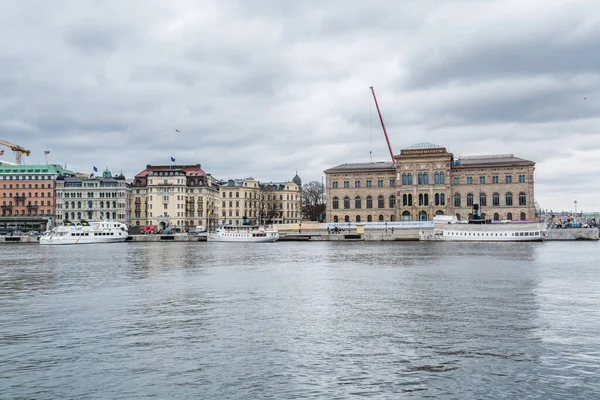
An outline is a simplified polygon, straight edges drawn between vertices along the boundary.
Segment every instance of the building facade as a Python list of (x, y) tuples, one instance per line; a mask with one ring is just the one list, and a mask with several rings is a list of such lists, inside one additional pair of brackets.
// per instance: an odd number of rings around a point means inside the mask
[(420, 143), (401, 150), (400, 154), (395, 156), (395, 164), (390, 162), (345, 164), (326, 170), (327, 222), (373, 222), (431, 220), (434, 215), (455, 215), (460, 219), (467, 219), (476, 207), (487, 220), (535, 220), (534, 189), (535, 162), (508, 155), (472, 156), (457, 158), (444, 147), (429, 143)]
[(209, 229), (217, 224), (219, 206), (218, 187), (216, 180), (202, 169), (200, 164), (194, 165), (147, 165), (145, 170), (136, 175), (132, 183), (131, 210), (131, 223), (135, 226), (154, 225), (162, 229), (169, 227), (175, 227), (189, 230), (199, 225)]
[(220, 224), (225, 225), (237, 226), (246, 224), (253, 225), (268, 223), (273, 224), (295, 224), (301, 222), (301, 208), (302, 204), (301, 179), (297, 175), (290, 181), (261, 183), (253, 178), (239, 179), (233, 179), (220, 182), (221, 212)]
[(101, 220), (105, 219), (130, 224), (131, 187), (122, 174), (114, 177), (108, 169), (103, 172), (102, 177), (59, 177), (56, 182), (56, 222), (60, 224), (67, 220)]
[(55, 190), (57, 178), (73, 176), (73, 172), (55, 164), (45, 165), (11, 165), (0, 163), (0, 207), (1, 211), (0, 222), (0, 230), (45, 230), (48, 224), (54, 223), (55, 209)]

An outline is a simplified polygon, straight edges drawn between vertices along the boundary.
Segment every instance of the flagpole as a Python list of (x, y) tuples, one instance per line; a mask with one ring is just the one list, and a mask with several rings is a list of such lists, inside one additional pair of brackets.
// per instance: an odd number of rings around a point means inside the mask
[(45, 157), (46, 165), (48, 165), (47, 154), (46, 152), (44, 153)]

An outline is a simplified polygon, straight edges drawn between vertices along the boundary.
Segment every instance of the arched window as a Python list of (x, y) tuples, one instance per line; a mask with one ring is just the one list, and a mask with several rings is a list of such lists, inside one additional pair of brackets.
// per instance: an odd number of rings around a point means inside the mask
[(467, 203), (466, 204), (467, 207), (472, 207), (473, 205), (473, 195), (472, 193), (468, 193), (466, 199)]
[(487, 206), (487, 203), (486, 194), (482, 192), (483, 193), (480, 193), (479, 205), (482, 207), (485, 206)]
[(88, 208), (92, 208), (93, 206), (93, 205), (92, 201), (88, 201)]
[(423, 175), (420, 171), (418, 174), (418, 183), (419, 185), (423, 184)]
[(391, 215), (390, 217), (390, 221), (393, 222), (395, 222), (395, 215)]
[(73, 212), (71, 212), (71, 219), (75, 219), (75, 213)]
[(338, 216), (334, 216), (333, 221), (334, 223), (338, 223)]
[(411, 206), (413, 205), (413, 201), (412, 194), (408, 194), (408, 205)]
[(445, 184), (445, 174), (446, 173), (442, 172), (440, 174), (440, 184)]
[(384, 220), (384, 216), (380, 214), (378, 218), (379, 223), (380, 222), (383, 222)]
[(419, 212), (419, 221), (427, 221), (428, 219), (428, 215), (426, 211), (423, 210)]
[(440, 183), (439, 178), (439, 174), (440, 173), (436, 172), (434, 174), (434, 184), (438, 184)]
[(454, 207), (461, 207), (461, 197), (459, 193), (456, 193), (454, 196)]
[(361, 218), (360, 215), (357, 215), (356, 218), (356, 222), (361, 222)]
[(512, 213), (508, 212), (510, 213), (507, 213), (507, 220), (511, 220), (512, 222)]
[(437, 192), (434, 196), (434, 203), (437, 207), (440, 203), (439, 201), (440, 199), (439, 192), (438, 194)]
[(429, 205), (429, 198), (427, 193), (425, 194), (424, 195), (424, 205), (427, 206)]
[(507, 192), (505, 196), (505, 200), (506, 206), (512, 206), (513, 204), (513, 196), (511, 192)]
[(525, 221), (526, 220), (526, 216), (525, 212), (521, 212), (520, 216), (520, 220), (523, 221)]
[(408, 185), (412, 185), (413, 183), (412, 174), (410, 173), (407, 175)]
[(75, 208), (75, 203), (73, 200), (71, 203), (71, 208)]
[(519, 204), (520, 206), (524, 206), (527, 205), (527, 197), (525, 192), (520, 192), (519, 195)]
[(402, 197), (403, 203), (402, 202), (403, 206), (407, 206), (408, 205), (407, 200), (407, 196), (405, 193)]
[(100, 201), (100, 208), (104, 208), (104, 202), (102, 201)]
[(498, 213), (494, 213), (493, 218), (494, 221), (498, 221), (500, 218)]
[(436, 210), (436, 215), (444, 215), (444, 211), (442, 210), (438, 210), (437, 212)]
[(115, 202), (114, 200), (112, 204), (113, 208), (117, 208), (116, 200)]
[(65, 202), (65, 208), (68, 209), (69, 207), (69, 202), (67, 202), (69, 201)]
[(446, 194), (442, 193), (440, 195), (440, 205), (444, 206), (445, 204), (445, 195)]
[(411, 215), (409, 211), (404, 211), (401, 216), (401, 220), (404, 221), (410, 221), (411, 219)]
[(372, 217), (373, 216), (369, 215), (367, 217), (367, 222), (372, 222)]
[[(347, 195), (344, 199), (344, 209), (349, 209), (350, 207), (350, 199)], [(348, 222), (347, 220), (346, 222)]]
[(423, 184), (427, 184), (429, 183), (428, 180), (428, 173), (424, 173), (423, 178)]
[(366, 199), (366, 208), (368, 209), (372, 209), (373, 207), (373, 201), (371, 196), (369, 194)]
[(77, 219), (81, 219), (81, 212), (77, 212)]
[(383, 195), (379, 195), (378, 198), (378, 208), (384, 208), (384, 197)]
[(493, 206), (498, 206), (500, 205), (499, 194), (500, 193), (494, 192), (493, 195)]
[(407, 185), (407, 175), (404, 173), (402, 176), (402, 185)]
[(391, 195), (389, 199), (389, 204), (390, 208), (395, 208), (396, 206), (396, 199), (395, 195)]
[(82, 208), (81, 205), (82, 205), (81, 201), (78, 201), (77, 204), (77, 208), (81, 209)]
[[(355, 197), (355, 209), (361, 209), (361, 198), (362, 197), (359, 196)], [(359, 222), (361, 221), (356, 221)]]
[(350, 222), (350, 218), (347, 214), (344, 218), (345, 222)]
[(335, 209), (339, 209), (339, 199), (338, 197), (334, 197), (332, 200), (332, 208)]
[(422, 206), (423, 204), (423, 194), (419, 194), (418, 197), (418, 202), (419, 206)]

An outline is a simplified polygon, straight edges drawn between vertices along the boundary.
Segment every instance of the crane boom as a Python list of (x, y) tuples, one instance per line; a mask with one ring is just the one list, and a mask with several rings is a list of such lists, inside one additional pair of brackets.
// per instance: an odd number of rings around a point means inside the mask
[(392, 149), (388, 136), (384, 123), (378, 104), (374, 90), (373, 86), (370, 87), (370, 88), (372, 92), (375, 103), (379, 117), (385, 137), (393, 164), (395, 165), (396, 163), (393, 153)]
[(30, 150), (28, 150), (20, 146), (1, 139), (0, 140), (0, 144), (9, 148), (14, 152), (15, 152), (15, 162), (17, 165), (21, 165), (21, 160), (22, 154), (29, 156), (30, 154)]

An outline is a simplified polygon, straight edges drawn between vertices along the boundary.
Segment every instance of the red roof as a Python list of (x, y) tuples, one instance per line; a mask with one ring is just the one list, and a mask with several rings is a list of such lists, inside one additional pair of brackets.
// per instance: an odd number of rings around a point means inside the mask
[(145, 170), (137, 174), (136, 174), (135, 178), (145, 178), (149, 174), (159, 171), (182, 171), (188, 176), (192, 175), (197, 176), (207, 176), (206, 172), (202, 169), (200, 163), (195, 165), (147, 165)]

